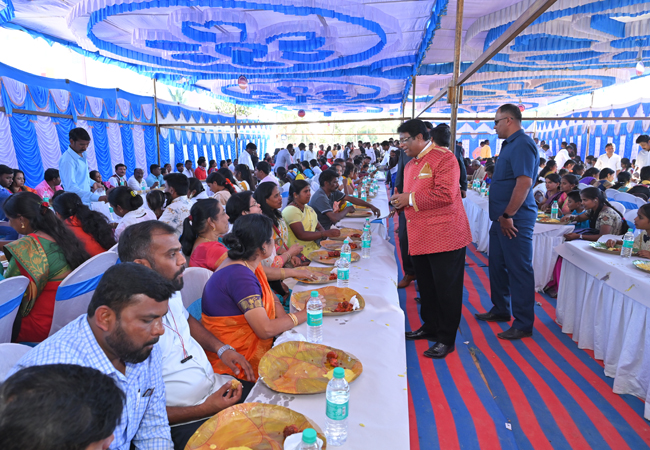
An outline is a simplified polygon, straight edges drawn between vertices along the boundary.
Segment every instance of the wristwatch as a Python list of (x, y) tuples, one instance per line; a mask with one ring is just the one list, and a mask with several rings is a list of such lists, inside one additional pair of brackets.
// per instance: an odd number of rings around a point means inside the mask
[(511, 217), (510, 215), (504, 212), (502, 216), (502, 217), (506, 219), (510, 219)]
[(232, 346), (228, 345), (224, 345), (218, 350), (217, 354), (220, 359), (222, 355), (225, 351), (231, 350), (236, 351)]

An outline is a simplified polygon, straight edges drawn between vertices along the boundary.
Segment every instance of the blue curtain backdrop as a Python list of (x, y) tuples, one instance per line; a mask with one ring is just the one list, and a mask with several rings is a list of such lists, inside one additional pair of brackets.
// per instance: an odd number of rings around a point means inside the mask
[(103, 180), (108, 180), (113, 172), (113, 168), (110, 155), (109, 144), (106, 126), (107, 122), (93, 122), (93, 140), (98, 168)]
[(43, 180), (44, 172), (39, 145), (38, 143), (34, 124), (31, 119), (32, 115), (13, 113), (9, 118), (12, 138), (19, 167), (17, 167), (25, 173), (25, 185), (33, 188)]
[(158, 159), (155, 128), (154, 127), (144, 126), (144, 138), (146, 155), (147, 167), (147, 173), (150, 165), (158, 163)]
[(120, 130), (123, 148), (124, 163), (127, 167), (127, 172), (126, 174), (127, 178), (133, 175), (133, 172), (136, 166), (136, 161), (135, 157), (133, 139), (132, 126), (125, 124), (120, 124)]
[(55, 123), (62, 155), (68, 148), (69, 146), (69, 131), (74, 128), (74, 123), (72, 119), (62, 118), (57, 118)]

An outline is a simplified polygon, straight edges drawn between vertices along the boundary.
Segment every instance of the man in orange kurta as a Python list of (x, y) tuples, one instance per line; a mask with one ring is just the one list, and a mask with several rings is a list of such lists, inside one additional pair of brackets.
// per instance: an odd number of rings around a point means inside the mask
[(433, 129), (431, 141), (425, 123), (414, 118), (398, 127), (401, 148), (413, 158), (405, 167), (403, 193), (394, 195), (390, 201), (396, 209), (403, 209), (407, 220), (409, 251), (414, 265), (420, 293), (422, 326), (418, 330), (405, 333), (408, 340), (428, 339), (436, 343), (424, 353), (424, 357), (443, 358), (455, 350), (456, 333), (461, 317), (466, 246), (471, 242), (471, 232), (462, 202), (459, 181), (460, 171), (455, 155), (448, 149), (451, 134), (448, 126), (443, 124)]

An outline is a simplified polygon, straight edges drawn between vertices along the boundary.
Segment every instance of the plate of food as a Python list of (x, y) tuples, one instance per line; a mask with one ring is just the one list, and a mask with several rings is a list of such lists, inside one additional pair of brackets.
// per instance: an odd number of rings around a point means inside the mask
[(292, 394), (311, 394), (322, 393), (326, 391), (327, 384), (332, 377), (334, 368), (341, 367), (345, 370), (345, 378), (349, 383), (353, 381), (362, 373), (363, 369), (361, 362), (354, 356), (342, 350), (325, 345), (294, 341), (289, 341), (274, 347), (263, 356), (259, 364), (259, 371), (260, 379), (271, 389), (277, 392)]
[[(308, 255), (308, 259), (314, 262), (330, 265), (334, 265), (340, 256), (340, 251), (336, 250), (317, 250), (312, 252)], [(360, 256), (359, 253), (353, 251), (351, 255), (353, 260), (350, 262), (355, 262), (360, 260)]]
[[(340, 315), (360, 311), (365, 308), (365, 299), (356, 291), (349, 288), (342, 288), (335, 286), (323, 287), (315, 290), (324, 297), (326, 302), (323, 312), (324, 315)], [(304, 309), (312, 291), (309, 290), (300, 292), (293, 292), (291, 298), (291, 303), (294, 308), (299, 311)], [(354, 309), (355, 303), (352, 299), (356, 297), (358, 308)]]
[(331, 238), (332, 240), (336, 240), (343, 241), (346, 237), (350, 237), (351, 240), (360, 242), (363, 231), (359, 229), (347, 228), (340, 228), (340, 236)]
[[(344, 241), (331, 240), (323, 240), (320, 242), (320, 246), (328, 250), (336, 251), (340, 251), (343, 245)], [(360, 249), (361, 245), (353, 241), (350, 244), (352, 250)]]
[(644, 260), (636, 260), (632, 262), (636, 268), (645, 272), (646, 272), (650, 273), (650, 261)]
[(557, 224), (557, 225), (561, 224), (561, 223), (560, 219), (552, 219), (550, 216), (546, 215), (538, 215), (536, 222), (538, 223), (549, 224)]
[(609, 248), (604, 242), (593, 242), (588, 245), (594, 250), (610, 254), (616, 254), (620, 255), (622, 247), (622, 245), (617, 245), (614, 247)]
[(366, 210), (355, 210), (355, 211), (347, 213), (345, 217), (354, 218), (363, 218), (370, 217), (373, 215), (372, 211)]
[(318, 274), (318, 278), (314, 280), (306, 278), (293, 277), (298, 281), (305, 284), (324, 284), (334, 282), (337, 280), (336, 273), (331, 273), (333, 269), (326, 267), (305, 267), (303, 270)]
[(186, 445), (185, 450), (229, 450), (233, 449), (268, 450), (283, 450), (285, 439), (292, 434), (299, 433), (308, 428), (315, 429), (318, 437), (323, 441), (322, 449), (326, 448), (326, 438), (320, 427), (312, 420), (297, 412), (283, 406), (261, 403), (244, 403), (232, 406), (221, 411), (209, 419), (195, 432)]

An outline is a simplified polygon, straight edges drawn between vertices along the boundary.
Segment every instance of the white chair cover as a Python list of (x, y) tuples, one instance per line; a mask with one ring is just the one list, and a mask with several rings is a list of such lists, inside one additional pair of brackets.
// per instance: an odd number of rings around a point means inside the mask
[(635, 195), (635, 203), (640, 207), (647, 203), (643, 198), (637, 197)]
[(0, 343), (0, 382), (4, 382), (5, 378), (14, 365), (28, 352), (33, 348), (24, 344), (6, 343)]
[(12, 330), (15, 319), (25, 291), (29, 284), (29, 278), (22, 276), (16, 276), (0, 281), (0, 343), (7, 343), (11, 342)]
[(638, 213), (638, 210), (634, 209), (636, 210), (630, 210), (625, 212), (624, 217), (625, 219), (630, 222), (633, 223)]
[(616, 199), (616, 196), (621, 193), (620, 192), (614, 189), (606, 189), (605, 193), (608, 199)]
[(185, 270), (183, 275), (184, 285), (183, 289), (181, 290), (181, 294), (184, 305), (186, 309), (196, 301), (202, 298), (203, 292), (205, 285), (213, 273), (213, 272), (205, 268), (199, 267), (190, 267)]
[(117, 253), (118, 251), (118, 247), (119, 243), (117, 243), (112, 247), (108, 250), (108, 251)]
[(588, 187), (590, 187), (590, 185), (583, 183), (579, 183), (578, 188), (580, 190), (582, 190)]
[(116, 263), (118, 256), (115, 252), (109, 251), (97, 255), (91, 258), (68, 275), (61, 283), (56, 294), (52, 323), (49, 336), (51, 336), (74, 319), (87, 312), (87, 307), (98, 284), (105, 271)]
[(625, 215), (626, 209), (622, 204), (617, 201), (611, 201), (609, 202), (611, 206), (622, 214)]
[(612, 198), (617, 201), (622, 202), (624, 201), (636, 204), (637, 197), (631, 194), (623, 192), (619, 192)]

